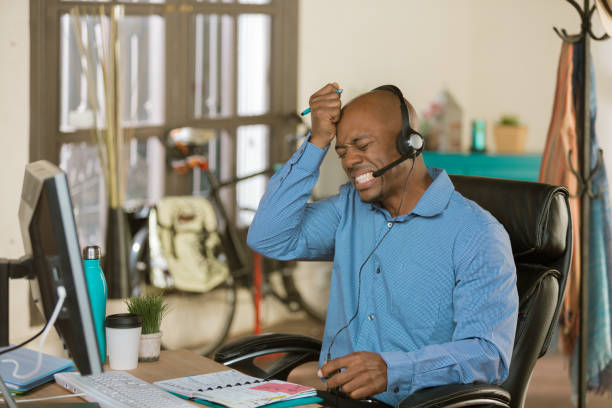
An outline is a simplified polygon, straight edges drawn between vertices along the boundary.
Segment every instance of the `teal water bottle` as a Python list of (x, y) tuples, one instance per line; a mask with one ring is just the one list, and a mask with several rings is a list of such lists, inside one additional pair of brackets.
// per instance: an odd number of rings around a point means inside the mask
[(472, 139), (471, 152), (486, 152), (486, 122), (481, 119), (477, 119), (472, 122)]
[(86, 246), (83, 251), (83, 258), (85, 274), (96, 333), (99, 347), (100, 355), (102, 363), (105, 363), (106, 353), (105, 328), (104, 326), (106, 310), (107, 294), (107, 287), (105, 277), (100, 265), (100, 259), (101, 251), (99, 246)]

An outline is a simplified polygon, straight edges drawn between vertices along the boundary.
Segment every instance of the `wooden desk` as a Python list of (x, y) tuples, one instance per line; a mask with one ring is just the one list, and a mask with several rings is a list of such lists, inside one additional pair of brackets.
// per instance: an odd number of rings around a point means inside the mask
[[(190, 351), (182, 350), (176, 350), (172, 351), (161, 351), (160, 359), (156, 362), (146, 363), (141, 362), (136, 369), (127, 372), (150, 383), (157, 381), (191, 375), (215, 372), (228, 369), (227, 367), (212, 360), (196, 354)], [(39, 387), (15, 400), (18, 402), (20, 398), (24, 399), (48, 397), (58, 395), (66, 395), (71, 393), (53, 382)], [(57, 402), (63, 401), (70, 402), (77, 402), (84, 401), (79, 397), (74, 397), (58, 400)], [(106, 364), (105, 370), (109, 368)]]

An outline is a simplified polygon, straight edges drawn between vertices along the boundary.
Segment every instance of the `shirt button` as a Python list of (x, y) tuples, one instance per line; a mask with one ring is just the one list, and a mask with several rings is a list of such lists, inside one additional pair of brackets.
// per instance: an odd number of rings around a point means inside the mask
[(399, 388), (397, 387), (396, 388), (395, 387), (393, 391), (395, 392), (393, 393), (398, 393), (399, 392)]
[(380, 268), (377, 268), (376, 273), (379, 274), (381, 273)]
[(392, 222), (388, 222), (387, 226), (389, 227), (387, 228), (391, 228), (393, 225), (393, 223)]
[(372, 321), (374, 320), (374, 315), (372, 314), (371, 313), (368, 317), (369, 320)]

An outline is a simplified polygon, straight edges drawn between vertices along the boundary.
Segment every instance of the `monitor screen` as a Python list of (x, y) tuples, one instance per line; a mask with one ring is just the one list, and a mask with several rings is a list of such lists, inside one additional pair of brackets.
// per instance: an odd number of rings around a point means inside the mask
[(19, 218), (25, 251), (32, 257), (33, 279), (31, 285), (33, 299), (48, 321), (57, 302), (57, 286), (61, 285), (65, 287), (67, 296), (55, 325), (56, 330), (68, 349), (79, 371), (84, 375), (102, 373), (102, 368), (86, 283), (70, 195), (65, 174), (53, 164), (45, 161), (37, 161), (26, 166), (19, 213)]

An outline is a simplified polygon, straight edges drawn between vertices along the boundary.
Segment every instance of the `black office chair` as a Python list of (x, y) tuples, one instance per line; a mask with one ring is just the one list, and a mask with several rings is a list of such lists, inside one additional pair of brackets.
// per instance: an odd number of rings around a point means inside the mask
[[(538, 183), (466, 176), (451, 176), (456, 190), (490, 212), (503, 224), (510, 236), (517, 269), (517, 284), (519, 296), (519, 313), (513, 354), (508, 379), (499, 386), (484, 384), (455, 384), (424, 389), (409, 396), (401, 403), (400, 407), (453, 407), (484, 406), (522, 408), (535, 361), (547, 351), (560, 310), (571, 260), (572, 248), (571, 221), (568, 200), (568, 193), (565, 188)], [(321, 344), (319, 340), (297, 335), (285, 334), (268, 334), (240, 339), (221, 348), (215, 353), (215, 360), (232, 367), (258, 377), (285, 379), (292, 369), (305, 362), (318, 360)], [(281, 353), (281, 357), (264, 369), (254, 363), (255, 358), (272, 353)]]

